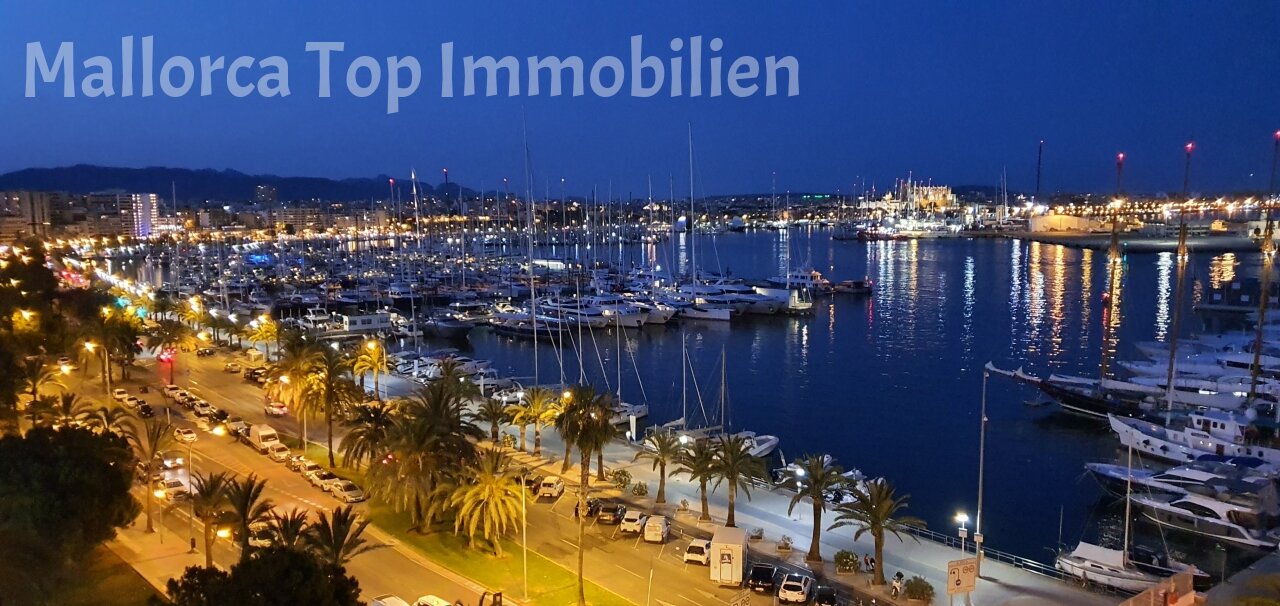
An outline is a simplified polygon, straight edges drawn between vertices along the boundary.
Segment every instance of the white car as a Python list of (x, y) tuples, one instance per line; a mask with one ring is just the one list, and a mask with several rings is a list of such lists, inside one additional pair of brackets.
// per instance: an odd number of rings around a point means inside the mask
[(277, 441), (270, 444), (267, 448), (267, 456), (272, 460), (278, 462), (284, 462), (288, 460), (291, 454), (289, 448)]
[(247, 433), (248, 429), (248, 424), (244, 421), (242, 417), (236, 416), (230, 416), (225, 423), (227, 430), (231, 432), (233, 436), (238, 436)]
[(165, 499), (172, 501), (182, 499), (189, 496), (189, 492), (183, 482), (177, 479), (162, 479), (156, 483), (156, 489), (159, 494), (162, 494)]
[(233, 362), (229, 362), (224, 365), (224, 371), (230, 373), (241, 373), (242, 369), (239, 363)]
[(329, 485), (328, 490), (337, 498), (346, 503), (352, 503), (364, 501), (367, 497), (359, 487), (349, 480), (340, 480)]
[(784, 577), (777, 595), (779, 602), (794, 603), (804, 603), (808, 601), (810, 592), (813, 582), (812, 577), (798, 574), (788, 574)]
[(439, 597), (432, 595), (420, 596), (414, 603), (414, 606), (454, 606), (454, 603)]
[(263, 522), (256, 522), (248, 526), (249, 534), (248, 543), (250, 547), (261, 548), (270, 547), (274, 542), (274, 534), (267, 523)]
[(195, 431), (189, 428), (174, 428), (174, 436), (177, 441), (185, 443), (191, 443), (197, 441), (197, 435)]
[(268, 416), (274, 416), (278, 417), (288, 415), (288, 409), (286, 405), (280, 402), (270, 402), (264, 406), (264, 413)]
[(665, 543), (670, 531), (670, 524), (666, 516), (656, 515), (648, 518), (644, 524), (643, 529), (643, 538), (646, 542), (655, 543)]
[(525, 390), (521, 387), (517, 386), (495, 392), (491, 398), (505, 404), (515, 404), (520, 402), (525, 396)]
[(134, 396), (128, 396), (122, 401), (124, 405), (128, 408), (135, 410), (139, 409), (145, 402), (139, 398)]
[(203, 401), (196, 402), (193, 406), (193, 410), (196, 415), (202, 417), (207, 417), (213, 414), (216, 410), (209, 402), (201, 400)]
[(306, 475), (307, 480), (314, 486), (328, 492), (330, 486), (335, 483), (341, 481), (339, 477), (327, 470), (320, 469)]
[(620, 525), (619, 530), (624, 533), (638, 534), (643, 533), (644, 525), (648, 518), (647, 514), (635, 509), (629, 509), (624, 516)]
[(704, 539), (693, 539), (686, 548), (683, 555), (683, 562), (688, 563), (692, 562), (703, 565), (710, 565), (710, 560), (711, 542)]
[(178, 393), (183, 390), (179, 386), (170, 384), (163, 387), (163, 393), (166, 397), (171, 398), (175, 398)]
[(122, 401), (128, 397), (128, 393), (125, 389), (121, 388), (117, 388), (112, 391), (112, 397), (117, 401)]
[(563, 480), (557, 477), (552, 476), (544, 479), (539, 488), (538, 497), (558, 498), (563, 494), (565, 487)]
[(312, 473), (323, 470), (318, 464), (305, 460), (299, 464), (297, 471), (305, 477), (309, 477)]
[(70, 357), (66, 356), (62, 356), (57, 359), (56, 366), (61, 367), (65, 366), (70, 370), (76, 370), (79, 368), (77, 364)]

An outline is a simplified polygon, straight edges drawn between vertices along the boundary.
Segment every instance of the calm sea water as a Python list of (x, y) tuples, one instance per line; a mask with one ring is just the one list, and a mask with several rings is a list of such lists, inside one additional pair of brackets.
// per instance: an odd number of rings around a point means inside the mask
[[(1096, 375), (1100, 356), (1106, 253), (1010, 240), (949, 240), (863, 243), (831, 240), (826, 229), (699, 236), (697, 255), (701, 268), (762, 279), (785, 271), (788, 254), (793, 266), (812, 266), (833, 280), (870, 278), (876, 284), (874, 297), (819, 298), (810, 317), (747, 318), (732, 324), (695, 324), (624, 331), (621, 342), (612, 331), (585, 334), (582, 356), (539, 343), (539, 378), (544, 382), (584, 377), (601, 387), (621, 388), (625, 400), (650, 404), (650, 424), (679, 418), (685, 396), (692, 421), (718, 422), (722, 351), (726, 358), (730, 426), (778, 435), (786, 458), (824, 453), (871, 476), (885, 476), (911, 497), (911, 510), (940, 532), (955, 532), (954, 514), (976, 510), (982, 367), (989, 362), (1042, 375), (1052, 372)], [(984, 528), (988, 546), (1044, 561), (1050, 560), (1061, 530), (1064, 543), (1114, 532), (1119, 523), (1091, 479), (1082, 475), (1085, 461), (1116, 458), (1117, 441), (1103, 425), (1053, 414), (1050, 408), (1028, 406), (1038, 393), (997, 376), (988, 380), (988, 419)], [(1175, 279), (1172, 254), (1127, 256), (1119, 332), (1119, 359), (1138, 358), (1133, 342), (1167, 337)], [(1210, 284), (1257, 272), (1256, 260), (1219, 255), (1192, 257), (1182, 332), (1200, 330), (1189, 304)], [(533, 375), (533, 344), (480, 332), (471, 335), (474, 355), (494, 360), (496, 368), (517, 376)], [(653, 246), (560, 253), (686, 268), (692, 252), (683, 240)], [(687, 350), (692, 372), (682, 380), (682, 345)]]

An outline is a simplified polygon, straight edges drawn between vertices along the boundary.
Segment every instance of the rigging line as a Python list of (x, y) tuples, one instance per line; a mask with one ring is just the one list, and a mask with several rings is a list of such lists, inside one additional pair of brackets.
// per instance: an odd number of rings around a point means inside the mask
[(645, 391), (642, 378), (638, 368), (634, 348), (630, 346), (630, 339), (623, 340), (625, 344), (625, 349), (629, 355), (634, 371), (635, 369), (637, 384), (642, 395), (642, 401), (646, 404), (648, 404), (647, 394)]

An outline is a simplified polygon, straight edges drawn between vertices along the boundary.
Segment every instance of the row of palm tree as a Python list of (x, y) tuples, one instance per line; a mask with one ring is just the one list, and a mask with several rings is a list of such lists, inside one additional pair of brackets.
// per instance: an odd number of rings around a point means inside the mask
[(334, 566), (345, 566), (351, 559), (372, 548), (362, 536), (369, 523), (356, 514), (351, 506), (339, 507), (330, 514), (322, 511), (315, 522), (310, 522), (307, 510), (296, 510), (282, 514), (274, 511), (274, 502), (263, 496), (265, 481), (252, 474), (244, 478), (236, 478), (225, 472), (193, 474), (192, 489), (193, 509), (203, 526), (206, 567), (213, 567), (212, 548), (220, 526), (229, 522), (236, 529), (242, 562), (253, 554), (249, 541), (252, 527), (264, 522), (272, 530), (276, 540), (284, 547), (308, 549), (324, 562)]

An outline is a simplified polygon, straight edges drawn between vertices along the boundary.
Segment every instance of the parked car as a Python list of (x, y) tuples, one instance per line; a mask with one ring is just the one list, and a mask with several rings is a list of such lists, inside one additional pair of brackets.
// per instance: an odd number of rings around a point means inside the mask
[(226, 410), (220, 409), (215, 407), (210, 415), (210, 419), (216, 423), (224, 423), (228, 419), (230, 415)]
[(242, 370), (241, 364), (234, 362), (229, 362), (224, 365), (223, 370), (226, 372), (239, 374)]
[(839, 606), (840, 603), (835, 588), (830, 586), (820, 586), (815, 591), (815, 597), (814, 602), (815, 606)]
[(528, 475), (524, 477), (525, 487), (536, 494), (539, 491), (541, 484), (546, 477), (542, 475)]
[(60, 367), (65, 367), (69, 370), (76, 370), (80, 368), (71, 357), (66, 356), (62, 356), (57, 359), (55, 366)]
[(196, 350), (197, 357), (207, 357), (215, 355), (215, 350), (210, 347), (204, 347)]
[(154, 417), (154, 410), (152, 406), (145, 403), (143, 403), (138, 406), (136, 411), (137, 415), (141, 418), (150, 418)]
[(206, 418), (211, 416), (216, 409), (206, 401), (200, 400), (191, 405), (196, 416)]
[(185, 453), (181, 451), (173, 450), (163, 452), (160, 458), (161, 467), (166, 470), (170, 470), (180, 468), (185, 465)]
[(123, 401), (124, 406), (130, 409), (136, 410), (142, 405), (146, 403), (139, 398), (134, 396), (127, 396)]
[(284, 462), (288, 460), (291, 453), (288, 447), (278, 441), (268, 445), (266, 455), (272, 460), (278, 462)]
[(248, 543), (250, 547), (259, 548), (269, 547), (275, 542), (275, 537), (269, 525), (264, 522), (256, 522), (249, 525), (249, 536)]
[(125, 389), (121, 388), (115, 388), (112, 392), (112, 397), (117, 401), (122, 401), (128, 397), (128, 393)]
[(327, 470), (319, 469), (306, 475), (307, 480), (314, 486), (327, 491), (329, 485), (340, 480), (335, 474)]
[(306, 477), (315, 472), (322, 470), (322, 469), (318, 464), (304, 459), (304, 462), (298, 467), (297, 471), (302, 475)]
[(454, 602), (432, 595), (427, 595), (419, 597), (415, 602), (413, 606), (454, 606)]
[(183, 443), (191, 443), (197, 440), (197, 436), (196, 432), (189, 428), (180, 427), (174, 429), (174, 435), (176, 440)]
[(805, 575), (797, 574), (787, 574), (782, 583), (778, 592), (778, 601), (786, 603), (804, 603), (808, 601), (811, 588), (813, 582), (813, 578)]
[(299, 471), (304, 463), (309, 462), (303, 454), (291, 456), (286, 462), (286, 468), (292, 471)]
[(364, 501), (367, 497), (359, 487), (349, 480), (340, 480), (329, 485), (329, 491), (337, 498), (346, 503), (352, 503)]
[(683, 556), (683, 562), (687, 563), (691, 562), (703, 565), (709, 565), (710, 561), (711, 541), (703, 539), (693, 539), (685, 549)]
[(614, 525), (620, 524), (628, 509), (624, 505), (616, 503), (607, 503), (601, 507), (596, 517), (598, 523)]
[(756, 563), (751, 567), (747, 581), (747, 587), (753, 591), (759, 593), (772, 593), (775, 586), (775, 579), (777, 574), (777, 570), (775, 566), (767, 563)]
[[(589, 519), (595, 517), (601, 509), (603, 505), (603, 501), (597, 498), (588, 498), (585, 504), (586, 515)], [(581, 515), (583, 504), (581, 503), (575, 503), (575, 518)]]
[(187, 408), (190, 408), (200, 399), (184, 389), (180, 391), (176, 393), (174, 398), (177, 403)]
[(175, 398), (177, 394), (183, 390), (179, 386), (172, 384), (164, 386), (163, 391), (164, 396), (171, 399)]
[(665, 543), (670, 531), (670, 524), (667, 516), (655, 515), (648, 518), (644, 524), (643, 538), (646, 542), (653, 543)]
[(558, 477), (551, 476), (544, 479), (540, 485), (538, 493), (538, 497), (558, 498), (563, 494), (565, 487), (563, 480)]
[(621, 521), (619, 530), (624, 533), (640, 534), (643, 531), (644, 525), (649, 516), (638, 510), (628, 510)]
[(242, 435), (248, 431), (248, 424), (239, 416), (229, 416), (224, 422), (225, 425), (230, 433), (234, 436)]
[(284, 416), (288, 414), (288, 409), (286, 405), (280, 402), (269, 402), (264, 407), (264, 413), (268, 416)]

